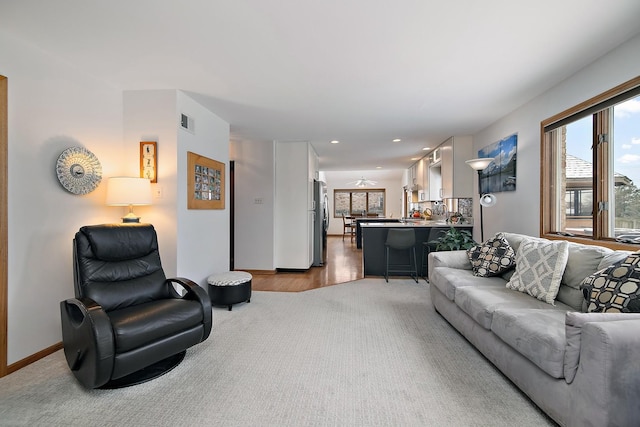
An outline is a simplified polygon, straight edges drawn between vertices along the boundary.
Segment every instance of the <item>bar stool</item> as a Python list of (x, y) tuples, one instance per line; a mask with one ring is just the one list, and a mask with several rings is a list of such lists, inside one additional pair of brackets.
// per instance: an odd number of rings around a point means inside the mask
[[(389, 273), (409, 273), (410, 277), (414, 279), (418, 284), (418, 278), (416, 257), (415, 244), (415, 231), (413, 228), (409, 229), (400, 229), (392, 228), (388, 230), (387, 238), (385, 244), (385, 280), (388, 282)], [(392, 266), (397, 268), (404, 267), (409, 269), (398, 269), (390, 270), (389, 265), (390, 249), (401, 251), (408, 251), (409, 259), (409, 264), (404, 264)]]
[(423, 273), (422, 277), (428, 282), (428, 255), (431, 251), (435, 249), (436, 243), (432, 243), (433, 241), (438, 239), (441, 235), (446, 233), (448, 229), (446, 228), (437, 228), (435, 227), (430, 229), (427, 240), (422, 243), (421, 266), (421, 273)]

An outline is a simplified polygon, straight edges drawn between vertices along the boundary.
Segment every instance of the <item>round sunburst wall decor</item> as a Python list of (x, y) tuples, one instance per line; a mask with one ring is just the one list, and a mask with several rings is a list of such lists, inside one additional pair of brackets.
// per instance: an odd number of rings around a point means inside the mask
[(56, 165), (56, 171), (58, 179), (63, 187), (72, 194), (80, 195), (87, 194), (95, 190), (101, 181), (102, 177), (102, 167), (97, 157), (90, 151), (83, 147), (71, 147), (64, 150), (58, 158)]

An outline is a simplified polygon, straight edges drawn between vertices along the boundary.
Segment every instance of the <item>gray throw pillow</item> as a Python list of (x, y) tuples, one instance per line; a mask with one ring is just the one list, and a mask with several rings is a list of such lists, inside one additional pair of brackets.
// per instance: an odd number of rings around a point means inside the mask
[(568, 241), (528, 241), (521, 244), (516, 254), (516, 267), (513, 275), (507, 284), (507, 288), (526, 293), (540, 300), (553, 305), (558, 292), (568, 257)]

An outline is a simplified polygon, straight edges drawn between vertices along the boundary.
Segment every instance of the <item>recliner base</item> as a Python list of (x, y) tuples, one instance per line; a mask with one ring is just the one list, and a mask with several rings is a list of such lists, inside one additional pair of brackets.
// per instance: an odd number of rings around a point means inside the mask
[(159, 361), (138, 371), (132, 373), (121, 378), (111, 380), (98, 389), (114, 389), (126, 387), (143, 383), (159, 377), (169, 372), (182, 362), (186, 354), (186, 350)]

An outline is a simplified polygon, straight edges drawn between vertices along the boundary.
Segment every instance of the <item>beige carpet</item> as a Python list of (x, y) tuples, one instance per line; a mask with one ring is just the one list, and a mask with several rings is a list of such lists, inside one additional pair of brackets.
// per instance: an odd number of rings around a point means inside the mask
[(0, 380), (0, 425), (15, 426), (516, 426), (520, 427), (554, 425), (541, 412), (434, 311), (429, 300), (428, 285), (407, 280), (367, 279), (299, 293), (254, 292), (250, 304), (236, 305), (232, 312), (214, 308), (214, 329), (209, 340), (189, 350), (183, 363), (166, 375), (145, 384), (118, 390), (83, 390), (72, 376), (60, 351)]

